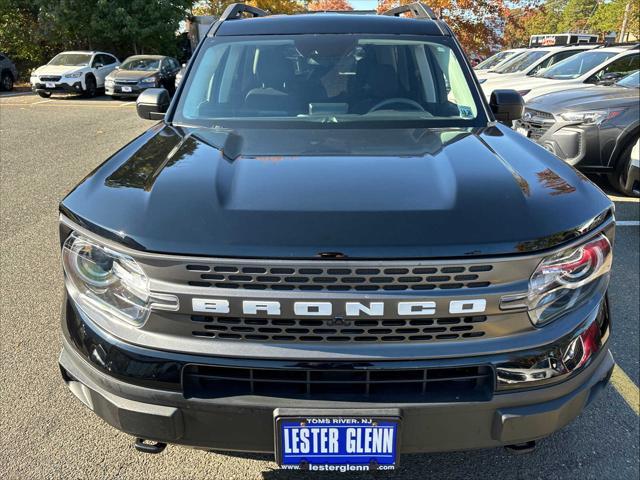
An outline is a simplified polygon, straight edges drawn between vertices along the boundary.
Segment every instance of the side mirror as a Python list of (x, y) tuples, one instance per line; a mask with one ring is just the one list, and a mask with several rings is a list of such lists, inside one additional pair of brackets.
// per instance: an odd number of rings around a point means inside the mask
[(99, 69), (103, 67), (104, 65), (101, 63), (96, 63), (94, 68)]
[(497, 121), (504, 123), (510, 126), (511, 122), (522, 118), (524, 107), (524, 101), (521, 95), (516, 90), (508, 90), (494, 90), (491, 95), (490, 100), (490, 107)]
[(611, 85), (624, 76), (622, 73), (616, 72), (610, 72), (605, 74), (602, 78), (602, 79), (597, 82), (600, 85)]
[(120, 68), (120, 66), (116, 66), (115, 69), (115, 70), (119, 70)]
[(169, 106), (170, 98), (168, 91), (163, 88), (150, 88), (143, 91), (138, 97), (136, 103), (136, 109), (139, 117), (151, 120), (158, 120), (162, 119)]

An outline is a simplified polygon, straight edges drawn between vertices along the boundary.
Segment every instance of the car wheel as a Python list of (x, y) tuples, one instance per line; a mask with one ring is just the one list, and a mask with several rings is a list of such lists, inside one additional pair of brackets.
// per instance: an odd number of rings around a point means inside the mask
[(95, 77), (91, 76), (87, 76), (85, 80), (85, 96), (89, 98), (92, 98), (96, 96), (97, 90), (97, 85)]
[(13, 87), (14, 83), (13, 78), (11, 74), (7, 72), (3, 73), (0, 79), (0, 89), (7, 91), (9, 91), (13, 90)]
[(627, 176), (630, 170), (631, 154), (635, 142), (631, 142), (622, 153), (618, 161), (614, 172), (608, 175), (609, 181), (615, 189), (627, 196), (634, 197), (639, 197), (640, 195), (638, 191), (634, 191), (633, 186), (630, 182), (627, 182)]
[(52, 92), (41, 91), (39, 92), (37, 92), (40, 97), (45, 98), (50, 98), (52, 94), (50, 93)]

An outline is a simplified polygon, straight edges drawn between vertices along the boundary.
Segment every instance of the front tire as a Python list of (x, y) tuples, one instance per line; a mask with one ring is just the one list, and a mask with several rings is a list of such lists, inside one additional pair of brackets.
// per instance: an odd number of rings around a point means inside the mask
[(622, 153), (616, 165), (615, 171), (608, 175), (609, 182), (616, 190), (625, 195), (631, 197), (640, 197), (640, 194), (636, 191), (634, 192), (632, 185), (628, 184), (627, 179), (627, 175), (629, 171), (631, 160), (631, 152), (634, 146), (635, 142), (631, 142)]
[(87, 76), (85, 80), (85, 92), (84, 92), (86, 97), (91, 98), (95, 97), (97, 93), (97, 85), (95, 77), (91, 76)]
[(13, 76), (8, 72), (4, 72), (1, 77), (0, 80), (0, 90), (9, 91), (13, 90), (14, 83)]
[(36, 93), (43, 98), (50, 98), (52, 94), (50, 93), (52, 92), (41, 91)]

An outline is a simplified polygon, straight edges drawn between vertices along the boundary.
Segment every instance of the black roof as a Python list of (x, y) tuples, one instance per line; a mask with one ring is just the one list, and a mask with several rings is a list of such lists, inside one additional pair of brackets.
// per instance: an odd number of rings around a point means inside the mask
[(417, 19), (378, 15), (361, 15), (330, 13), (317, 13), (313, 14), (287, 15), (276, 15), (254, 18), (229, 20), (222, 22), (215, 34), (217, 36), (308, 34), (354, 33), (421, 35), (436, 35), (440, 36), (444, 34), (438, 22), (427, 19)]

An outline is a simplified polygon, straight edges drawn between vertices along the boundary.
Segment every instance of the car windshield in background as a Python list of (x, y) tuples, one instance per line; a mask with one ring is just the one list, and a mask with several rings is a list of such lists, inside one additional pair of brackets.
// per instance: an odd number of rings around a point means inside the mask
[(87, 66), (91, 59), (91, 54), (62, 53), (54, 57), (49, 63), (49, 65), (62, 66)]
[(640, 70), (639, 70), (627, 76), (621, 80), (616, 83), (616, 85), (628, 88), (640, 88)]
[(519, 55), (502, 66), (494, 70), (497, 73), (503, 74), (519, 72), (524, 70), (535, 63), (538, 60), (550, 52), (547, 50), (530, 50)]
[(478, 70), (485, 69), (489, 69), (497, 65), (503, 61), (516, 54), (516, 52), (503, 51), (495, 54), (477, 65), (476, 65), (475, 69)]
[(573, 79), (577, 78), (596, 67), (617, 54), (614, 52), (605, 52), (592, 50), (577, 54), (551, 67), (543, 72), (540, 77), (558, 80)]
[(486, 118), (479, 116), (479, 98), (470, 89), (456, 54), (443, 40), (428, 42), (422, 37), (400, 38), (389, 36), (337, 35), (317, 35), (222, 37), (207, 40), (177, 106), (173, 122), (200, 125), (220, 125), (225, 121), (268, 120), (272, 125), (277, 119), (289, 122), (337, 124), (360, 121), (367, 122), (418, 121), (425, 123), (440, 121), (452, 126), (472, 126)]
[(121, 66), (121, 70), (147, 71), (155, 71), (159, 69), (160, 59), (152, 59), (138, 58), (136, 59), (126, 60)]

